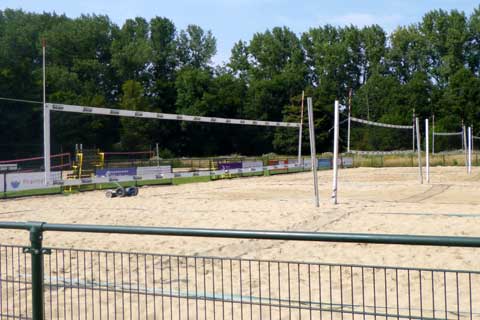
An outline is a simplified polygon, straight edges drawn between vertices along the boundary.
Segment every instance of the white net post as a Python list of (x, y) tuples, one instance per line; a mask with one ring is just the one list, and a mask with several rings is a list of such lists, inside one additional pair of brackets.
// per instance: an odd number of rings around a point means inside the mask
[(300, 118), (299, 136), (298, 147), (298, 163), (299, 165), (303, 165), (303, 163), (301, 163), (302, 151), (302, 144), (303, 126), (304, 108), (304, 91), (302, 91), (301, 111)]
[(422, 166), (421, 155), (420, 138), (419, 121), (419, 117), (415, 118), (415, 127), (417, 147), (417, 155), (419, 170), (419, 180), (422, 185), (423, 183), (423, 177)]
[(466, 126), (464, 125), (462, 125), (462, 134), (463, 140), (462, 145), (463, 143), (463, 149), (465, 157), (465, 165), (467, 168), (467, 172), (468, 170), (468, 154), (467, 137), (467, 133)]
[(43, 115), (44, 121), (43, 125), (44, 135), (44, 160), (45, 184), (47, 185), (49, 184), (51, 167), (50, 142), (50, 112), (49, 108), (46, 103), (46, 66), (45, 61), (46, 57), (46, 44), (45, 40), (42, 40), (42, 51), (43, 81)]
[(415, 109), (413, 110), (412, 125), (412, 153), (416, 152), (415, 151), (415, 142), (416, 144), (415, 137), (416, 133), (415, 132), (415, 123), (416, 119), (415, 114)]
[(425, 155), (426, 175), (426, 180), (428, 184), (430, 181), (430, 176), (429, 149), (429, 118), (425, 119)]
[(471, 174), (472, 158), (472, 128), (470, 127), (468, 127), (468, 170), (468, 174)]
[(339, 136), (339, 101), (336, 99), (334, 109), (334, 128), (333, 151), (333, 181), (332, 196), (332, 200), (333, 204), (337, 204), (338, 202), (338, 158)]
[(432, 118), (432, 150), (431, 152), (433, 156), (435, 153), (435, 115), (433, 115)]
[(350, 148), (351, 130), (351, 116), (352, 98), (352, 89), (350, 89), (349, 93), (349, 97), (348, 116), (348, 123), (347, 142), (347, 153), (350, 153)]
[(312, 99), (310, 96), (307, 100), (308, 115), (309, 129), (310, 144), (311, 156), (311, 164), (312, 168), (313, 176), (315, 203), (316, 207), (319, 207), (319, 193), (318, 189), (317, 162), (316, 156), (315, 137), (314, 127), (313, 110)]

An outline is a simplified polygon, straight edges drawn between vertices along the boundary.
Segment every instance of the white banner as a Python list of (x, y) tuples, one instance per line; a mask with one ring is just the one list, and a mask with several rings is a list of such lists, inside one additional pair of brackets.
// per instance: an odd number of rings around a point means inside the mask
[(4, 188), (4, 174), (0, 174), (0, 192), (4, 192), (5, 191)]
[(45, 184), (45, 172), (33, 172), (31, 173), (11, 173), (6, 175), (7, 191), (15, 191), (26, 190), (47, 188), (51, 188), (54, 182), (61, 180), (61, 172), (52, 172), (50, 177), (49, 186)]
[(9, 171), (14, 171), (18, 170), (18, 165), (16, 164), (0, 164), (0, 172)]
[[(178, 172), (174, 173), (170, 172), (157, 174), (148, 173), (150, 174), (139, 175), (131, 176), (133, 175), (113, 176), (107, 177), (107, 176), (79, 179), (72, 179), (60, 181), (55, 181), (55, 184), (67, 186), (73, 186), (85, 184), (103, 183), (122, 182), (148, 180), (157, 180), (177, 178), (183, 178), (205, 176), (218, 176), (228, 174), (236, 174), (256, 172), (261, 172), (264, 170), (274, 170), (292, 168), (297, 168), (302, 167), (295, 163), (283, 164), (247, 168), (222, 170), (186, 172)], [(305, 160), (305, 165), (310, 166), (310, 160)]]
[(303, 163), (304, 168), (307, 168), (308, 169), (312, 167), (312, 163), (311, 158), (307, 158), (309, 159), (305, 159), (304, 158)]
[(153, 175), (157, 175), (161, 174), (170, 173), (172, 172), (172, 170), (171, 166), (156, 166), (154, 167), (137, 167), (137, 175), (142, 176)]
[(116, 109), (102, 108), (60, 104), (46, 103), (47, 108), (53, 111), (69, 112), (89, 114), (93, 114), (117, 116), (143, 118), (151, 118), (156, 119), (197, 122), (216, 123), (262, 126), (277, 127), (290, 127), (299, 128), (301, 124), (290, 122), (279, 122), (254, 120), (238, 119), (232, 119), (212, 117), (194, 116), (188, 115), (172, 114), (148, 112)]
[(348, 167), (347, 168), (353, 167), (353, 158), (351, 157), (342, 157), (341, 159), (342, 163), (340, 164), (344, 167)]
[(246, 160), (248, 161), (242, 161), (242, 168), (250, 168), (261, 167), (263, 166), (263, 162), (261, 161), (250, 161)]

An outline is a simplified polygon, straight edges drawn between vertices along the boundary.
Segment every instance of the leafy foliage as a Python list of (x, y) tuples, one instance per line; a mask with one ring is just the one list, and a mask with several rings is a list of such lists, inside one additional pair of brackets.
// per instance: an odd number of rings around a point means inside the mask
[[(42, 80), (41, 39), (47, 39), (47, 97), (50, 102), (172, 113), (278, 121), (299, 121), (299, 109), (302, 91), (313, 98), (317, 145), (317, 151), (330, 151), (333, 103), (337, 98), (346, 106), (349, 89), (353, 90), (353, 115), (372, 120), (401, 124), (411, 124), (413, 111), (422, 117), (429, 117), (435, 114), (437, 126), (443, 130), (458, 130), (462, 122), (480, 128), (480, 6), (469, 15), (458, 11), (435, 10), (427, 13), (418, 23), (399, 27), (389, 35), (378, 25), (355, 27), (316, 26), (298, 35), (285, 26), (254, 34), (250, 40), (237, 42), (232, 49), (229, 63), (219, 66), (213, 65), (217, 41), (213, 34), (196, 25), (188, 25), (185, 30), (178, 30), (172, 21), (164, 17), (156, 17), (148, 21), (140, 17), (128, 19), (120, 27), (104, 15), (83, 15), (74, 19), (51, 13), (37, 14), (8, 9), (0, 12), (0, 90), (2, 96), (42, 101)], [(297, 149), (298, 131), (289, 129), (255, 128), (148, 120), (124, 119), (53, 113), (53, 152), (73, 150), (75, 143), (107, 150), (141, 150), (150, 148), (158, 141), (163, 154), (180, 156), (223, 155), (231, 153), (262, 154), (272, 152), (294, 154)], [(41, 106), (0, 100), (0, 126), (2, 134), (0, 145), (0, 159), (41, 154), (42, 146), (42, 119)], [(304, 152), (308, 153), (308, 131), (304, 130)], [(362, 138), (368, 148), (370, 138), (366, 133)], [(380, 144), (384, 146), (392, 142), (385, 138)]]

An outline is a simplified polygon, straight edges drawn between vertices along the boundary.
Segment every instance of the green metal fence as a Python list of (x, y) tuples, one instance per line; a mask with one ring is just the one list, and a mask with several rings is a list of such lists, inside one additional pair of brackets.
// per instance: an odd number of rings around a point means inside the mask
[(34, 222), (0, 222), (0, 228), (29, 231), (30, 247), (0, 245), (0, 319), (216, 319), (405, 319), (480, 319), (480, 271), (430, 269), (300, 262), (213, 257), (187, 256), (92, 250), (49, 248), (42, 247), (43, 234), (50, 231), (170, 236), (249, 239), (406, 245), (415, 246), (480, 247), (480, 238), (392, 235), (233, 230), (49, 224)]

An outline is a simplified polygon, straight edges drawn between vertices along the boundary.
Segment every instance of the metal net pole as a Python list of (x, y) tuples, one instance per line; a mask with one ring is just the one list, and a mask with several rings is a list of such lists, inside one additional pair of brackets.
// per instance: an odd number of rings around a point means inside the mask
[(316, 207), (319, 207), (319, 195), (318, 187), (317, 164), (316, 154), (315, 139), (314, 124), (313, 115), (313, 111), (312, 98), (308, 97), (307, 100), (308, 114), (310, 143), (312, 168), (313, 175), (315, 202)]
[(425, 119), (425, 154), (426, 174), (426, 180), (428, 184), (430, 181), (430, 177), (429, 150), (429, 118)]
[(420, 139), (419, 120), (418, 116), (415, 120), (416, 139), (417, 143), (417, 153), (419, 172), (419, 180), (422, 185), (423, 183), (423, 176), (422, 167), (421, 154)]
[(46, 43), (44, 39), (42, 41), (42, 55), (43, 77), (43, 114), (44, 122), (43, 126), (44, 134), (44, 159), (45, 185), (49, 185), (51, 166), (50, 153), (50, 112), (48, 107), (46, 103), (46, 65), (45, 61), (46, 57)]
[(337, 200), (338, 194), (337, 196), (338, 186), (338, 152), (339, 142), (338, 144), (339, 136), (339, 101), (335, 101), (334, 112), (334, 133), (333, 156), (333, 181), (332, 200), (333, 204), (337, 204)]

